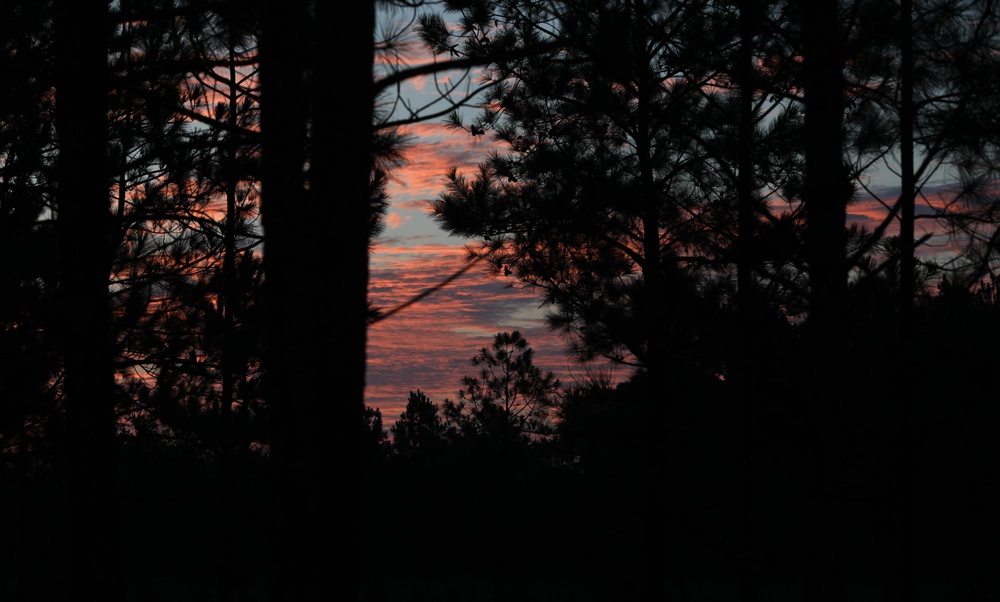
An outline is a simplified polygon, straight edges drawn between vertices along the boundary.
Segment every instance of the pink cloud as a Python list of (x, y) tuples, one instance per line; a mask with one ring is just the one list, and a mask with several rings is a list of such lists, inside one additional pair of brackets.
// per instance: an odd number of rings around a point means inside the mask
[[(571, 380), (584, 369), (566, 355), (564, 342), (546, 327), (540, 298), (528, 291), (508, 287), (505, 279), (489, 279), (485, 267), (474, 267), (454, 282), (369, 328), (366, 404), (381, 409), (387, 428), (404, 409), (410, 391), (421, 390), (437, 403), (446, 398), (457, 400), (462, 377), (473, 373), (470, 360), (483, 346), (490, 346), (496, 333), (520, 330), (535, 351), (537, 365), (544, 370), (551, 370), (564, 381)], [(463, 248), (448, 245), (382, 246), (377, 250), (381, 263), (372, 268), (370, 294), (374, 302), (386, 309), (391, 309), (439, 283), (466, 265)]]
[(421, 141), (418, 148), (412, 148), (406, 154), (407, 164), (395, 171), (388, 192), (395, 198), (409, 199), (414, 197), (435, 198), (444, 188), (446, 183), (445, 174), (449, 168), (455, 166), (461, 171), (474, 170), (480, 162), (486, 159), (490, 151), (496, 148), (496, 143), (485, 136), (472, 136), (467, 132), (450, 129), (439, 123), (428, 123), (411, 126), (407, 129), (408, 133)]
[(394, 203), (394, 206), (402, 210), (418, 212), (427, 212), (431, 199), (421, 198), (419, 199), (406, 200)]
[(385, 217), (385, 222), (388, 228), (391, 229), (398, 228), (411, 218), (407, 216), (402, 216), (396, 212), (391, 212)]

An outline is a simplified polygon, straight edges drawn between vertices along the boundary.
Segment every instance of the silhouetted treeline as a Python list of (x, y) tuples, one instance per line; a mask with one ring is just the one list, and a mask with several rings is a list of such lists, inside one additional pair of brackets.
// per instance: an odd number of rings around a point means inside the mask
[[(873, 0), (360, 2), (348, 14), (332, 2), (212, 0), (6, 1), (0, 11), (0, 398), (0, 599), (7, 600), (535, 600), (985, 600), (997, 598), (996, 454), (997, 174), (1000, 14), (990, 0)], [(401, 417), (387, 417), (363, 404), (367, 325), (396, 313), (368, 297), (368, 254), (389, 204), (385, 183), (413, 145), (402, 126), (443, 117), (457, 131), (497, 142), (473, 175), (452, 170), (432, 210), (445, 230), (471, 239), (470, 258), (539, 295), (572, 356), (609, 361), (621, 378), (563, 384), (533, 365), (531, 348), (518, 332), (500, 333), (479, 351), (451, 401), (413, 392)], [(393, 95), (408, 78), (454, 76), (437, 104), (420, 107)], [(881, 203), (885, 215), (871, 227), (857, 225), (861, 199)], [(436, 61), (410, 67), (399, 55), (418, 42)]]

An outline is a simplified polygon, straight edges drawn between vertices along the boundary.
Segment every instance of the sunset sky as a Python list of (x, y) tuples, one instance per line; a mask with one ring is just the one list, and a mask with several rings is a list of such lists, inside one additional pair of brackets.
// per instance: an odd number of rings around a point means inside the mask
[[(485, 267), (475, 266), (457, 280), (369, 329), (366, 404), (380, 409), (387, 428), (404, 409), (410, 391), (421, 390), (437, 403), (446, 398), (457, 401), (462, 377), (473, 373), (469, 360), (499, 332), (520, 330), (536, 353), (536, 364), (544, 370), (552, 370), (564, 383), (585, 377), (585, 369), (565, 354), (565, 346), (557, 335), (546, 330), (539, 296), (510, 287), (512, 280), (488, 278)], [(455, 164), (462, 171), (471, 171), (486, 154), (491, 141), (448, 129), (438, 123), (428, 123), (410, 129), (416, 137), (409, 164), (397, 172), (390, 188), (392, 200), (385, 233), (377, 240), (371, 260), (371, 298), (384, 309), (390, 309), (443, 281), (465, 264), (464, 239), (447, 236), (429, 216), (429, 203), (442, 191), (446, 169)], [(863, 199), (849, 209), (849, 221), (875, 225), (885, 209), (875, 200)], [(890, 202), (894, 199), (888, 178), (880, 190)], [(934, 241), (944, 250), (945, 238)]]
[[(405, 408), (409, 392), (420, 390), (438, 404), (445, 398), (457, 401), (462, 377), (474, 373), (469, 361), (483, 346), (489, 346), (497, 332), (520, 330), (536, 352), (536, 366), (554, 372), (564, 383), (585, 378), (587, 371), (566, 354), (563, 342), (546, 328), (540, 298), (530, 292), (509, 287), (513, 280), (487, 278), (485, 266), (476, 266), (449, 285), (369, 329), (366, 405), (380, 409), (387, 429)], [(429, 203), (444, 190), (444, 173), (453, 165), (469, 175), (495, 144), (488, 135), (473, 138), (469, 133), (446, 128), (439, 119), (410, 126), (406, 131), (413, 138), (406, 166), (393, 172), (389, 190), (392, 201), (384, 233), (376, 242), (371, 259), (370, 297), (386, 311), (443, 281), (465, 264), (464, 239), (447, 236), (429, 216)], [(455, 72), (413, 79), (404, 86), (403, 95), (415, 105), (436, 98), (437, 86), (446, 86)], [(866, 195), (848, 209), (848, 223), (864, 223), (874, 228), (885, 211), (883, 205)], [(890, 205), (895, 199), (898, 179), (885, 169), (870, 181), (871, 189)], [(936, 236), (924, 250), (932, 253), (947, 251), (947, 239)], [(925, 186), (926, 199), (918, 202), (918, 211), (934, 198), (934, 186)], [(917, 237), (929, 223), (917, 220)]]
[[(567, 356), (557, 335), (546, 330), (540, 298), (529, 292), (510, 287), (511, 280), (488, 278), (486, 266), (475, 266), (453, 282), (369, 329), (366, 404), (380, 409), (387, 427), (404, 411), (409, 392), (419, 389), (439, 404), (445, 398), (457, 401), (462, 377), (473, 373), (470, 361), (480, 348), (491, 345), (495, 333), (520, 330), (536, 353), (536, 366), (553, 371), (564, 383), (582, 375), (583, 369)], [(445, 171), (453, 164), (462, 170), (471, 169), (484, 157), (490, 142), (447, 129), (438, 124), (423, 124), (411, 130), (419, 139), (410, 154), (411, 163), (397, 172), (390, 188), (392, 202), (385, 233), (376, 242), (371, 259), (370, 296), (383, 309), (390, 309), (439, 283), (465, 265), (465, 239), (447, 236), (429, 216), (429, 203), (442, 191)]]
[[(403, 412), (410, 392), (420, 390), (437, 404), (447, 398), (456, 402), (463, 377), (474, 373), (470, 360), (482, 347), (489, 347), (497, 333), (519, 330), (535, 352), (535, 364), (544, 371), (552, 371), (565, 383), (584, 376), (583, 368), (565, 354), (565, 344), (545, 327), (541, 298), (530, 292), (510, 287), (512, 280), (488, 278), (486, 265), (476, 266), (443, 288), (369, 328), (366, 405), (380, 409), (387, 429)], [(370, 297), (380, 307), (387, 311), (445, 280), (465, 265), (467, 240), (446, 235), (429, 216), (430, 203), (444, 190), (445, 173), (451, 165), (468, 172), (485, 159), (493, 144), (488, 135), (473, 138), (470, 134), (445, 127), (441, 118), (409, 126), (405, 131), (412, 139), (405, 166), (393, 171), (389, 191), (392, 201), (383, 235), (377, 239), (371, 256)], [(412, 79), (404, 84), (401, 94), (416, 107), (439, 98), (438, 88), (459, 81), (460, 73), (449, 72)], [(430, 60), (417, 42), (410, 40), (410, 65)], [(440, 103), (429, 111), (444, 109)], [(398, 107), (396, 117), (405, 113)], [(461, 97), (462, 87), (453, 97)]]
[[(381, 410), (387, 428), (404, 409), (410, 391), (421, 390), (437, 403), (446, 398), (457, 401), (462, 377), (473, 373), (469, 360), (499, 332), (520, 330), (536, 352), (536, 364), (544, 370), (552, 370), (564, 383), (586, 377), (585, 369), (565, 354), (565, 346), (557, 335), (546, 330), (539, 296), (510, 287), (512, 280), (488, 278), (485, 267), (475, 266), (458, 279), (415, 304), (373, 326), (369, 331), (366, 403)], [(464, 239), (447, 236), (429, 216), (429, 202), (442, 191), (445, 171), (452, 164), (467, 172), (484, 156), (490, 141), (446, 129), (438, 124), (424, 124), (412, 130), (417, 137), (410, 164), (396, 173), (390, 191), (393, 197), (385, 233), (377, 240), (371, 260), (371, 298), (384, 309), (391, 309), (442, 281), (465, 265)], [(848, 221), (876, 225), (875, 217), (884, 213), (880, 203), (865, 198), (850, 208)], [(883, 188), (891, 200), (891, 189)]]

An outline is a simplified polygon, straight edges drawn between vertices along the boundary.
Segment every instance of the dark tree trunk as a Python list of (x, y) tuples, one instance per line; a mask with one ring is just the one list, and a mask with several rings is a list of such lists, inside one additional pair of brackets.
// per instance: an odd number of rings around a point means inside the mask
[[(667, 564), (676, 565), (672, 554), (678, 551), (671, 542), (670, 525), (675, 518), (672, 508), (672, 493), (667, 482), (667, 441), (672, 425), (670, 414), (670, 382), (668, 373), (666, 329), (664, 325), (665, 297), (660, 235), (662, 197), (656, 187), (653, 162), (653, 113), (652, 98), (658, 88), (659, 83), (650, 78), (643, 81), (643, 74), (649, 69), (648, 58), (636, 48), (637, 98), (635, 145), (638, 160), (642, 209), (642, 274), (643, 282), (642, 301), (646, 333), (644, 362), (646, 370), (646, 412), (643, 435), (644, 457), (643, 476), (644, 481), (642, 561), (640, 590), (643, 600), (656, 601), (665, 599)], [(633, 4), (636, 40), (647, 40), (649, 35), (647, 23), (649, 16), (644, 1)]]
[[(370, 221), (373, 217), (371, 204), (373, 94), (375, 3), (371, 0), (354, 4), (349, 22), (327, 2), (320, 5), (320, 23), (337, 34), (336, 43), (327, 47), (317, 74), (316, 96), (321, 100), (318, 107), (317, 136), (325, 143), (317, 147), (316, 166), (322, 178), (314, 181), (317, 203), (324, 206), (324, 221), (316, 225), (326, 233), (333, 224), (339, 224), (340, 231), (332, 239), (334, 256), (341, 260), (342, 287), (333, 282), (318, 282), (317, 299), (322, 307), (328, 307), (334, 286), (342, 293), (341, 311), (332, 314), (332, 332), (342, 337), (343, 345), (329, 346), (325, 339), (322, 343), (328, 350), (337, 374), (338, 390), (343, 396), (330, 409), (336, 453), (348, 479), (343, 484), (350, 497), (355, 495), (361, 460), (361, 438), (363, 419), (367, 336)], [(344, 81), (350, 82), (352, 93), (345, 99), (336, 95)], [(327, 249), (321, 232), (317, 232), (318, 253)], [(361, 510), (359, 505), (347, 504), (346, 515)], [(357, 518), (355, 514), (349, 533), (356, 536)], [(348, 497), (348, 501), (358, 502), (360, 498)]]
[(829, 601), (840, 600), (839, 551), (840, 487), (838, 454), (841, 393), (838, 389), (843, 377), (842, 309), (847, 285), (845, 237), (846, 206), (852, 191), (843, 160), (844, 62), (838, 17), (838, 0), (801, 0), (799, 6), (802, 22), (803, 52), (803, 85), (805, 102), (806, 171), (803, 198), (807, 222), (806, 238), (810, 285), (809, 311), (806, 329), (810, 395), (810, 437), (813, 448), (813, 472), (807, 498), (810, 563), (807, 579), (807, 599)]
[[(307, 108), (305, 104), (305, 77), (308, 48), (302, 36), (307, 24), (307, 9), (305, 0), (274, 0), (263, 3), (260, 49), (261, 65), (261, 210), (264, 235), (264, 283), (265, 341), (263, 396), (269, 408), (272, 427), (272, 455), (275, 466), (273, 533), (271, 551), (274, 573), (273, 600), (309, 600), (305, 593), (319, 578), (309, 572), (309, 556), (317, 552), (305, 544), (313, 530), (306, 517), (312, 512), (307, 505), (310, 463), (304, 448), (304, 428), (312, 418), (303, 411), (312, 392), (310, 384), (321, 376), (308, 371), (301, 363), (309, 355), (308, 336), (311, 331), (297, 264), (312, 261), (304, 252), (304, 224), (314, 219), (305, 212), (303, 171), (305, 163)], [(314, 474), (312, 486), (320, 487), (320, 477)], [(318, 550), (330, 549), (324, 544)]]
[(735, 367), (740, 407), (741, 423), (740, 511), (741, 515), (741, 577), (743, 602), (756, 602), (759, 598), (759, 568), (757, 558), (756, 412), (759, 389), (755, 384), (759, 371), (755, 314), (757, 302), (754, 290), (753, 270), (756, 266), (754, 247), (757, 214), (753, 155), (755, 122), (754, 107), (755, 92), (754, 75), (755, 0), (742, 0), (739, 6), (738, 26), (740, 42), (736, 68), (737, 83), (739, 87), (739, 110), (737, 164), (738, 225), (736, 266), (737, 270), (737, 299), (738, 341)]
[(219, 440), (220, 482), (219, 526), (220, 530), (218, 588), (218, 602), (229, 602), (233, 597), (235, 583), (234, 576), (234, 526), (231, 516), (233, 504), (233, 480), (232, 405), (235, 399), (235, 327), (234, 312), (238, 303), (236, 291), (236, 201), (238, 178), (236, 167), (238, 156), (238, 142), (234, 133), (238, 127), (238, 92), (234, 34), (230, 28), (229, 37), (229, 70), (228, 123), (232, 130), (226, 137), (225, 160), (228, 164), (225, 186), (226, 206), (223, 237), (224, 242), (222, 275), (223, 279), (223, 289), (218, 305), (224, 319), (221, 346), (221, 388)]
[(893, 501), (891, 510), (894, 520), (896, 554), (893, 580), (894, 600), (898, 602), (912, 602), (915, 598), (913, 544), (913, 454), (911, 405), (914, 393), (911, 350), (913, 346), (913, 310), (915, 287), (915, 246), (914, 233), (916, 188), (914, 158), (914, 133), (915, 118), (913, 69), (914, 65), (912, 17), (913, 9), (912, 0), (901, 0), (900, 7), (900, 151), (901, 161), (900, 232), (899, 334), (898, 339), (898, 385), (896, 389), (895, 469), (893, 481)]
[(57, 217), (62, 318), (61, 342), (65, 369), (64, 390), (67, 425), (66, 456), (68, 461), (69, 579), (70, 599), (117, 600), (121, 598), (119, 567), (115, 394), (109, 297), (110, 255), (109, 169), (107, 157), (108, 30), (107, 3), (103, 0), (60, 0), (55, 3), (56, 51), (56, 121), (59, 141)]
[[(643, 300), (647, 314), (646, 322), (647, 334), (645, 363), (647, 372), (646, 393), (647, 413), (644, 432), (645, 460), (644, 476), (646, 491), (645, 507), (646, 523), (642, 578), (644, 599), (661, 600), (664, 594), (667, 556), (668, 526), (670, 519), (666, 478), (667, 443), (664, 439), (663, 427), (670, 428), (666, 348), (662, 323), (663, 291), (660, 256), (658, 196), (653, 189), (650, 140), (651, 136), (644, 138), (639, 136), (637, 144), (645, 208), (643, 218), (644, 237), (643, 246)], [(638, 131), (649, 133), (641, 123)]]
[[(263, 215), (265, 239), (265, 298), (267, 317), (267, 401), (272, 409), (277, 478), (275, 559), (277, 563), (276, 600), (356, 599), (360, 588), (361, 442), (365, 370), (373, 87), (374, 2), (355, 4), (347, 16), (328, 3), (315, 3), (282, 1), (265, 4), (262, 50)], [(311, 154), (306, 158), (306, 122), (310, 122)], [(308, 158), (308, 181), (302, 178)]]
[[(335, 593), (342, 599), (357, 599), (359, 594), (362, 480), (362, 435), (366, 360), (371, 199), (375, 2), (369, 0), (353, 3), (349, 19), (331, 3), (317, 2), (317, 23), (320, 31), (336, 32), (329, 43), (324, 35), (314, 51), (317, 63), (314, 75), (314, 154), (310, 180), (313, 257), (333, 256), (336, 262), (325, 275), (308, 274), (315, 315), (322, 320), (312, 345), (316, 362), (314, 374), (331, 374), (331, 380), (321, 382), (310, 413), (316, 417), (315, 453), (331, 483), (318, 501), (322, 508), (338, 508), (335, 513), (323, 512), (325, 538), (339, 543), (343, 551), (330, 557), (337, 561), (317, 567), (335, 580)], [(346, 83), (351, 93), (340, 92)]]

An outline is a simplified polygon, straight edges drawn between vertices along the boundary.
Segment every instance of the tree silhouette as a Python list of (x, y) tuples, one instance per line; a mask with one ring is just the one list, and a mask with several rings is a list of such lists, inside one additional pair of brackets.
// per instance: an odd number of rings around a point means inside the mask
[(421, 390), (410, 392), (405, 410), (391, 427), (393, 452), (395, 456), (405, 461), (418, 463), (438, 459), (444, 454), (450, 439), (449, 426), (445, 421), (439, 408)]
[(393, 449), (388, 434), (384, 428), (381, 411), (376, 408), (365, 407), (363, 416), (365, 429), (363, 446), (366, 462), (370, 465), (377, 465), (390, 459)]
[(435, 215), (450, 232), (483, 240), (474, 252), (491, 260), (497, 274), (509, 273), (540, 292), (554, 310), (549, 321), (572, 339), (582, 358), (604, 356), (646, 371), (648, 415), (642, 436), (646, 446), (649, 536), (645, 586), (647, 595), (659, 597), (664, 584), (662, 548), (670, 494), (664, 480), (664, 425), (671, 425), (677, 381), (692, 372), (709, 373), (724, 370), (708, 333), (725, 291), (727, 250), (732, 237), (730, 190), (714, 168), (715, 151), (704, 124), (717, 123), (730, 109), (710, 91), (718, 71), (711, 61), (719, 40), (704, 38), (704, 31), (718, 32), (715, 12), (684, 3), (640, 3), (628, 6), (597, 2), (588, 13), (557, 4), (547, 5), (532, 25), (544, 22), (564, 46), (558, 58), (499, 63), (490, 76), (501, 82), (474, 126), (493, 130), (509, 152), (499, 152), (484, 163), (473, 181), (449, 172), (449, 188), (435, 204)]
[(478, 368), (478, 373), (463, 378), (458, 402), (444, 401), (443, 413), (456, 430), (455, 435), (466, 444), (498, 450), (502, 455), (551, 434), (550, 415), (560, 383), (551, 372), (545, 373), (533, 364), (533, 351), (519, 331), (496, 333), (490, 348), (484, 347), (471, 360), (472, 366)]
[[(497, 83), (478, 115), (467, 124), (455, 116), (452, 123), (474, 135), (492, 131), (502, 146), (470, 177), (450, 171), (448, 189), (435, 203), (435, 214), (448, 231), (478, 240), (471, 253), (490, 260), (494, 276), (510, 276), (541, 293), (554, 310), (551, 321), (575, 336), (578, 350), (649, 368), (648, 390), (662, 396), (697, 381), (693, 374), (720, 375), (742, 386), (747, 403), (773, 383), (754, 362), (772, 342), (783, 341), (789, 325), (772, 319), (784, 313), (795, 325), (805, 316), (801, 389), (811, 391), (813, 414), (801, 418), (813, 434), (815, 470), (810, 473), (815, 534), (813, 590), (818, 595), (837, 595), (838, 500), (845, 488), (850, 429), (841, 424), (847, 387), (842, 364), (849, 344), (845, 311), (874, 306), (864, 287), (893, 272), (892, 239), (883, 235), (899, 209), (894, 208), (874, 232), (847, 226), (847, 212), (870, 169), (897, 145), (891, 96), (899, 88), (891, 58), (898, 31), (877, 25), (894, 21), (898, 9), (891, 3), (827, 3), (821, 16), (804, 2), (691, 5), (687, 3), (636, 3), (620, 10), (597, 2), (578, 12), (557, 2), (500, 2), (490, 17), (496, 30), (555, 39), (563, 49), (541, 60), (497, 61), (487, 76)], [(493, 44), (489, 24), (469, 9), (465, 26)], [(730, 306), (739, 309), (740, 345), (727, 350)], [(428, 35), (443, 53), (457, 48), (443, 27), (433, 27)], [(745, 416), (745, 461), (757, 446), (751, 408)], [(667, 49), (648, 72), (644, 53), (650, 48)], [(746, 567), (747, 596), (753, 598), (755, 567)], [(746, 524), (753, 523), (753, 492), (748, 488)], [(878, 318), (868, 312), (865, 324), (882, 332)], [(497, 15), (521, 26), (503, 31)], [(675, 72), (669, 86), (647, 85)], [(727, 281), (735, 266), (736, 295)], [(664, 413), (650, 424), (671, 424)], [(655, 245), (648, 237), (662, 231)]]

